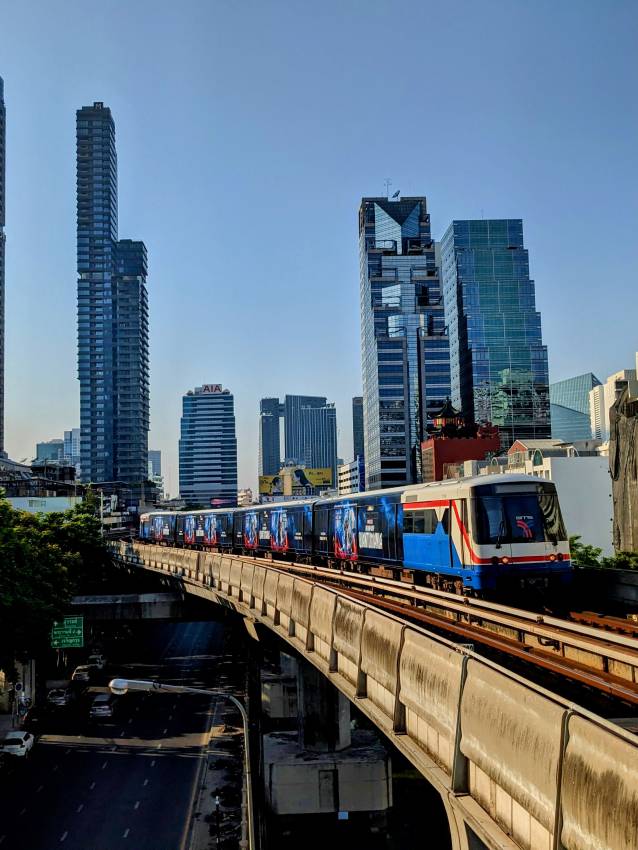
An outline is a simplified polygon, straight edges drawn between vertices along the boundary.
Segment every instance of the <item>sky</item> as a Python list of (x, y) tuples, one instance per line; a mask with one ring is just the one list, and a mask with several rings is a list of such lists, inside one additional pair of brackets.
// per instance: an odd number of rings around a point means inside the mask
[(6, 324), (6, 448), (13, 459), (33, 458), (37, 441), (57, 437), (80, 422), (76, 361), (75, 109), (101, 100), (111, 108), (117, 127), (120, 238), (142, 239), (148, 247), (151, 338), (151, 448), (162, 449), (165, 483), (172, 496), (178, 492), (177, 446), (182, 394), (201, 383), (223, 383), (235, 396), (240, 487), (257, 485), (258, 399), (291, 393), (324, 395), (337, 404), (339, 455), (349, 460), (352, 452), (351, 397), (361, 393), (357, 212), (362, 195), (384, 195), (386, 178), (405, 195), (426, 195), (435, 239), (441, 237), (452, 218), (522, 218), (553, 382), (591, 370), (600, 378), (633, 365), (638, 347), (636, 277), (638, 106), (638, 5), (632, 0), (492, 0), (455, 2), (351, 0), (310, 4), (295, 0), (186, 0), (171, 4), (154, 0), (103, 0), (99, 3), (0, 0), (0, 76), (4, 77), (7, 117)]

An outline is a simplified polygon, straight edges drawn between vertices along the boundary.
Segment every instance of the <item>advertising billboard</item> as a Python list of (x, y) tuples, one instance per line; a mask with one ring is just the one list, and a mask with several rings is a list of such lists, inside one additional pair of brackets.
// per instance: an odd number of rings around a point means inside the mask
[(319, 488), (332, 486), (332, 468), (325, 468), (285, 467), (278, 475), (259, 476), (259, 495), (291, 495), (296, 488), (305, 487)]

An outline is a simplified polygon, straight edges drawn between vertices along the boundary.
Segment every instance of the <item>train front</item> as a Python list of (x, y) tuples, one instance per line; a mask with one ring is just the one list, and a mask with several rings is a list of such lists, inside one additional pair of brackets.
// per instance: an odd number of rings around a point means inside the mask
[(571, 583), (572, 571), (567, 534), (563, 521), (555, 485), (551, 482), (529, 476), (506, 475), (490, 482), (473, 485), (470, 492), (471, 557), (480, 579), (481, 589), (503, 596), (533, 592), (545, 597), (559, 594)]

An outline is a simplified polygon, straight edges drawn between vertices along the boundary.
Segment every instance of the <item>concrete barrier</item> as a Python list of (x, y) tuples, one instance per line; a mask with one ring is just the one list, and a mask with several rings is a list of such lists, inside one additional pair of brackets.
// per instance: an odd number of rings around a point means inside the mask
[(279, 624), (279, 618), (277, 608), (277, 588), (279, 580), (279, 574), (272, 570), (266, 570), (266, 576), (264, 584), (264, 600), (266, 604), (266, 615), (272, 619), (275, 624)]
[(294, 580), (292, 575), (280, 574), (277, 589), (277, 593), (276, 606), (278, 610), (280, 626), (287, 630), (289, 634), (294, 634), (294, 629), (291, 623), (292, 602), (293, 584)]
[(342, 597), (338, 597), (335, 611), (333, 647), (337, 654), (337, 670), (358, 692), (362, 689), (359, 675), (360, 667), (361, 639), (365, 609), (362, 605)]
[(368, 610), (365, 617), (362, 633), (361, 646), (361, 671), (366, 674), (366, 695), (394, 723), (397, 704), (396, 698), (398, 662), (402, 644), (404, 625), (379, 612)]
[(304, 646), (305, 649), (308, 643), (309, 615), (310, 605), (313, 588), (311, 583), (302, 579), (295, 579), (293, 585), (292, 593), (291, 616), (294, 623), (295, 635)]
[(223, 557), (221, 562), (220, 575), (220, 588), (223, 592), (230, 593), (230, 575), (233, 559), (227, 557)]
[(254, 569), (253, 578), (252, 592), (255, 602), (255, 606), (261, 613), (265, 614), (264, 584), (266, 579), (267, 571), (264, 567), (256, 565)]
[(230, 575), (230, 594), (237, 599), (240, 595), (243, 564), (238, 560), (234, 560), (231, 566)]
[(254, 577), (255, 565), (248, 562), (244, 562), (242, 568), (240, 587), (241, 587), (241, 597), (244, 602), (250, 606), (252, 598), (252, 588)]
[(635, 746), (584, 718), (572, 714), (568, 723), (568, 738), (563, 761), (561, 789), (561, 812), (562, 822), (561, 839), (564, 850), (636, 850), (638, 846), (638, 760)]
[(400, 690), (399, 699), (405, 707), (406, 731), (425, 752), (452, 774), (464, 659), (463, 655), (408, 627), (405, 631), (399, 671)]
[(312, 648), (325, 661), (330, 664), (332, 660), (333, 632), (333, 624), (337, 598), (334, 592), (315, 584), (312, 596), (309, 612), (309, 629), (313, 639)]
[(461, 698), (461, 750), (469, 761), (469, 792), (481, 806), (524, 848), (550, 847), (551, 837), (555, 830), (558, 783), (558, 768), (561, 752), (562, 725), (566, 710), (543, 696), (472, 658), (468, 663), (467, 674)]

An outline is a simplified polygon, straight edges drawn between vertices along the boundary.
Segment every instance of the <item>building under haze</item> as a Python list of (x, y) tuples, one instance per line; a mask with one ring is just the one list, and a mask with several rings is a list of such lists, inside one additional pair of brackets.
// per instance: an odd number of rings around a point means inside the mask
[(278, 398), (264, 398), (260, 400), (259, 423), (259, 475), (277, 475), (281, 466), (280, 431), (280, 418), (283, 413), (282, 406)]
[(118, 239), (117, 216), (117, 161), (114, 123), (110, 109), (100, 102), (77, 111), (77, 260), (78, 282), (78, 374), (80, 382), (81, 477), (85, 481), (118, 481), (130, 484), (148, 480), (149, 383), (148, 344), (147, 255), (144, 243)]
[(547, 350), (542, 341), (541, 318), (535, 306), (535, 286), (529, 275), (528, 251), (524, 248), (522, 220), (454, 220), (445, 233), (440, 247), (446, 318), (450, 335), (452, 403), (462, 410), (468, 422), (490, 422), (499, 427), (502, 448), (508, 447), (517, 439), (546, 439), (551, 433)]
[(4, 339), (5, 321), (5, 242), (4, 227), (5, 223), (6, 173), (6, 112), (4, 102), (4, 83), (0, 76), (0, 457), (5, 456), (4, 443), (4, 357), (5, 343)]
[(425, 196), (390, 200), (384, 197), (363, 198), (359, 212), (360, 271), (365, 479), (367, 490), (419, 481), (421, 460), (420, 446), (428, 424), (450, 394), (449, 343), (446, 333), (441, 287)]
[(590, 372), (550, 384), (550, 399), (552, 438), (570, 442), (588, 440), (592, 437), (590, 417), (589, 395), (591, 390), (600, 385), (600, 381)]
[(205, 506), (234, 506), (237, 502), (237, 446), (233, 395), (219, 384), (206, 384), (184, 394), (179, 443), (179, 475), (180, 497), (189, 503)]

